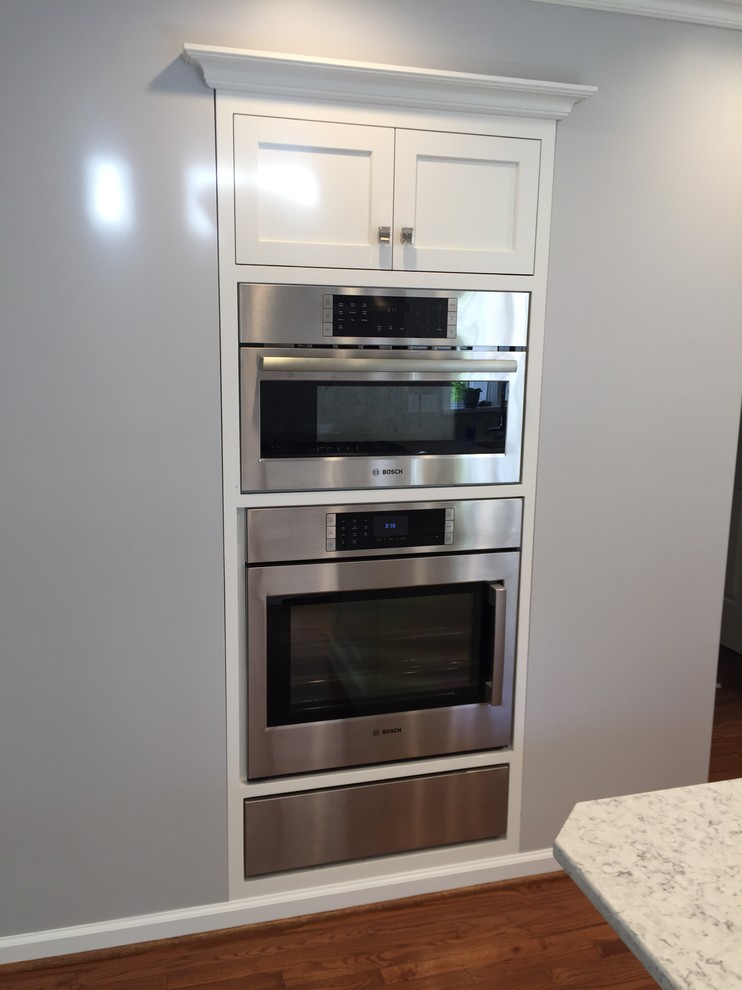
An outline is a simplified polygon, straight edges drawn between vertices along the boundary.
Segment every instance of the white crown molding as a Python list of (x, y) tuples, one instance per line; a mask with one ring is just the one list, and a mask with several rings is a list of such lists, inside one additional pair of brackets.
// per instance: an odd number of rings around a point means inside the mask
[(186, 43), (182, 55), (185, 61), (199, 66), (207, 85), (214, 89), (278, 98), (327, 101), (379, 106), (556, 119), (568, 117), (574, 105), (598, 91), (590, 86), (357, 62), (197, 45)]
[(737, 30), (742, 30), (742, 0), (535, 0), (535, 2), (552, 3), (672, 20)]

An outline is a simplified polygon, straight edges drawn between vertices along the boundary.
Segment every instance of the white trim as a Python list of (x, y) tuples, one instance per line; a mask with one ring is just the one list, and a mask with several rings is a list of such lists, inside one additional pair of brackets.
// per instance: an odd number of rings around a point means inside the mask
[(314, 887), (309, 889), (144, 915), (104, 922), (0, 938), (0, 964), (87, 951), (260, 923), (310, 913), (316, 913), (457, 888), (518, 878), (560, 870), (549, 848), (531, 852), (471, 862), (466, 865), (387, 875), (360, 885), (355, 881)]
[(742, 0), (535, 0), (535, 2), (552, 3), (665, 19), (738, 30), (742, 30)]
[(570, 84), (338, 60), (190, 44), (186, 43), (181, 57), (201, 69), (205, 81), (211, 88), (274, 98), (326, 101), (441, 112), (472, 113), (560, 119), (568, 116), (574, 105), (597, 92), (595, 87)]

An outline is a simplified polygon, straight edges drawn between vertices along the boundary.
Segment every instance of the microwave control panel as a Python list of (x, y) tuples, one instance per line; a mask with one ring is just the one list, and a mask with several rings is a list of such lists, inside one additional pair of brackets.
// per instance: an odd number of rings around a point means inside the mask
[(326, 548), (327, 552), (452, 545), (454, 540), (455, 509), (451, 507), (430, 509), (412, 509), (408, 511), (363, 511), (326, 514)]
[(444, 298), (440, 297), (342, 294), (322, 293), (322, 333), (324, 337), (363, 338), (423, 338), (447, 340), (456, 338), (458, 302), (456, 297)]

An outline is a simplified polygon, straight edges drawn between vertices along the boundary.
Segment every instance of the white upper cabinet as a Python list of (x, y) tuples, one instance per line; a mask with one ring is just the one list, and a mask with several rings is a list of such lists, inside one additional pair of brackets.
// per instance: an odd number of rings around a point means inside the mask
[(533, 275), (541, 141), (506, 137), (398, 130), (396, 141), (393, 267), (406, 270)]
[(378, 228), (392, 224), (394, 132), (389, 128), (335, 123), (236, 115), (234, 121), (235, 175), (235, 235), (237, 264), (257, 264), (319, 267), (391, 268), (391, 246), (379, 243)]
[(541, 142), (537, 140), (487, 135), (474, 135), (244, 115), (234, 116), (235, 190), (235, 261), (244, 264), (515, 274), (533, 274)]
[(593, 95), (595, 88), (573, 84), (186, 44), (182, 56), (200, 68), (206, 83), (216, 91), (217, 142), (220, 237), (234, 247), (234, 265), (532, 277), (545, 270), (556, 121), (569, 116), (575, 104)]

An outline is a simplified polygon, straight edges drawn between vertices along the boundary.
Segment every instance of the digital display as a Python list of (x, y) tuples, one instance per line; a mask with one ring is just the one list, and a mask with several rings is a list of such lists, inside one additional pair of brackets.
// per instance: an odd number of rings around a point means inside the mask
[(335, 544), (327, 549), (342, 551), (371, 549), (388, 549), (392, 547), (412, 547), (437, 546), (453, 542), (453, 514), (450, 518), (451, 528), (447, 529), (448, 523), (446, 514), (449, 509), (438, 508), (434, 509), (412, 509), (408, 511), (371, 511), (340, 513), (333, 515), (333, 522), (328, 524), (328, 541)]
[(416, 297), (348, 294), (344, 295), (333, 295), (333, 335), (350, 337), (447, 338), (448, 299), (437, 297)]
[(373, 534), (375, 538), (392, 537), (390, 536), (402, 537), (408, 535), (408, 516), (405, 514), (378, 514), (373, 517)]

